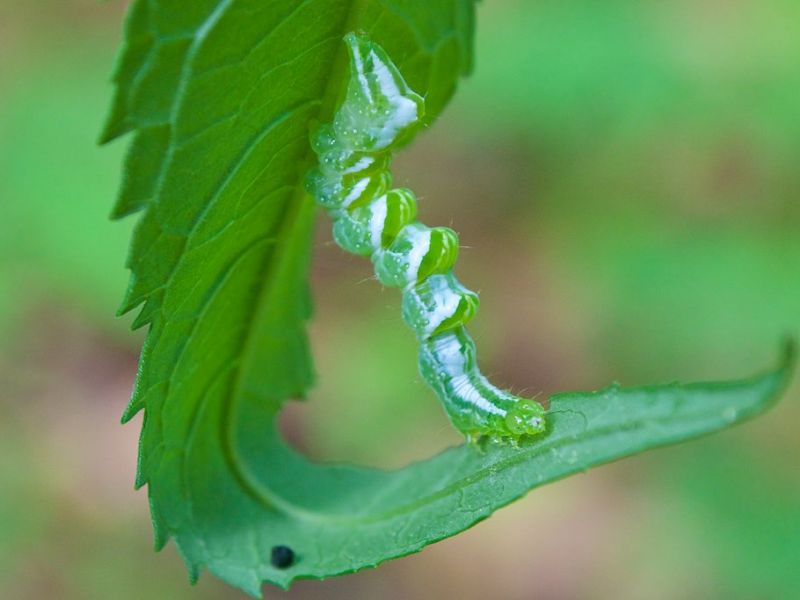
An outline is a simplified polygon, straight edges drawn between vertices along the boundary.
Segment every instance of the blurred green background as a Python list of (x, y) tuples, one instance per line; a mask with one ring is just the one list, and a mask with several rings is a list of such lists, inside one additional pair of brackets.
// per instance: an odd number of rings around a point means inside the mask
[[(482, 294), (482, 312), (471, 328), (481, 348), (484, 368), (501, 383), (530, 394), (602, 387), (614, 379), (626, 384), (745, 376), (774, 362), (780, 337), (800, 330), (800, 8), (796, 0), (538, 0), (492, 0), (480, 4), (476, 68), (440, 122), (398, 160), (398, 181), (420, 192), (423, 221), (451, 225), (462, 234), (461, 279)], [(123, 428), (118, 422), (131, 387), (141, 335), (127, 332), (129, 320), (113, 318), (127, 278), (123, 265), (132, 221), (108, 222), (126, 141), (99, 150), (94, 144), (112, 91), (108, 79), (120, 33), (123, 4), (76, 0), (3, 0), (0, 4), (0, 599), (245, 598), (207, 575), (192, 589), (173, 546), (153, 554), (145, 491), (132, 491), (139, 420)], [(301, 582), (289, 593), (266, 587), (266, 598), (497, 598), (520, 599), (799, 598), (800, 585), (800, 388), (795, 384), (779, 407), (757, 421), (700, 441), (643, 455), (538, 490), (473, 529), (414, 555), (365, 572), (323, 582)], [(369, 264), (334, 249), (326, 220), (320, 218), (313, 275), (317, 314), (311, 330), (320, 381), (309, 402), (288, 407), (283, 424), (291, 441), (315, 457), (392, 466), (428, 455), (457, 439), (416, 372), (414, 339), (399, 321), (399, 298), (370, 281)]]

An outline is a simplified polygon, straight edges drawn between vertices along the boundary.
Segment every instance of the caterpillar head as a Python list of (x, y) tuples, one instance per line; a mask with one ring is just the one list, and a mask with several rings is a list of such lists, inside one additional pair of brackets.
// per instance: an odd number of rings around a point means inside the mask
[(534, 401), (525, 399), (520, 399), (507, 413), (504, 420), (509, 433), (514, 437), (525, 435), (536, 435), (544, 432), (546, 427), (545, 412), (544, 408), (538, 403)]

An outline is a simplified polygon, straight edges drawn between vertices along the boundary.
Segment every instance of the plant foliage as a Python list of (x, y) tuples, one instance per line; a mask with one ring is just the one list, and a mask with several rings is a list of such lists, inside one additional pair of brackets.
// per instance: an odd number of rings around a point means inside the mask
[[(134, 132), (115, 217), (141, 212), (129, 256), (131, 279), (121, 312), (141, 306), (135, 325), (149, 326), (134, 393), (124, 420), (145, 409), (136, 486), (147, 484), (158, 548), (174, 537), (194, 580), (203, 567), (257, 597), (264, 580), (284, 587), (297, 578), (319, 578), (353, 571), (410, 553), (468, 527), (537, 486), (628, 454), (712, 432), (766, 409), (788, 376), (789, 354), (778, 370), (752, 379), (731, 383), (660, 386), (552, 396), (548, 433), (519, 445), (464, 445), (396, 471), (312, 464), (286, 446), (275, 431), (275, 418), (285, 400), (304, 397), (313, 380), (304, 324), (311, 312), (307, 278), (314, 207), (301, 182), (313, 159), (307, 136), (313, 124), (330, 117), (346, 83), (343, 34), (357, 29), (366, 32), (391, 54), (412, 87), (425, 95), (429, 118), (437, 116), (472, 63), (473, 0), (302, 0), (195, 0), (136, 0), (131, 7), (115, 76), (117, 90), (102, 141)], [(288, 568), (277, 568), (269, 561), (273, 547), (290, 546), (296, 559)]]

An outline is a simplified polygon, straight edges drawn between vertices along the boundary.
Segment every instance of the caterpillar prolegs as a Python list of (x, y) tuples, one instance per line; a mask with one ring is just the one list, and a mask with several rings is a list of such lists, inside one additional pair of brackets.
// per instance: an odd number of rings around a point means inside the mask
[(472, 440), (480, 435), (517, 440), (520, 436), (539, 434), (545, 430), (544, 409), (536, 401), (520, 398), (491, 384), (478, 369), (475, 344), (463, 327), (478, 311), (478, 296), (460, 283), (452, 272), (458, 253), (458, 236), (451, 228), (426, 226), (416, 220), (417, 200), (409, 189), (391, 189), (390, 161), (392, 149), (407, 139), (421, 122), (424, 111), (424, 100), (410, 88), (383, 49), (363, 36), (351, 32), (345, 38), (349, 56), (349, 79), (345, 97), (330, 124), (322, 125), (312, 134), (311, 142), (320, 162), (307, 176), (306, 188), (332, 217), (334, 241), (346, 251), (371, 258), (377, 279), (385, 286), (402, 288), (402, 316), (420, 341), (419, 368), (424, 380), (435, 390), (454, 426)]

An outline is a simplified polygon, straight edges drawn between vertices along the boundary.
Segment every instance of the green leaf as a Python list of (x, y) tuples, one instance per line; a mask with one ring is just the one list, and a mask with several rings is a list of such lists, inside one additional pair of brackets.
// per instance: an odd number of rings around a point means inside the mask
[[(264, 1), (260, 0), (137, 0), (132, 6), (116, 74), (117, 92), (103, 140), (135, 131), (115, 216), (142, 211), (128, 261), (133, 274), (122, 311), (143, 305), (135, 324), (149, 325), (135, 390), (125, 420), (144, 407), (137, 486), (147, 484), (158, 548), (173, 536), (195, 579), (203, 567), (257, 597), (264, 580), (286, 587), (295, 578), (324, 577), (356, 570), (411, 552), (462, 530), (536, 486), (624, 455), (714, 431), (765, 409), (788, 377), (789, 358), (775, 373), (736, 383), (657, 387), (553, 396), (549, 432), (518, 447), (489, 445), (455, 447), (427, 461), (393, 472), (309, 462), (283, 444), (273, 424), (284, 400), (303, 396), (313, 380), (304, 327), (310, 311), (307, 276), (314, 205), (302, 190), (302, 178), (312, 159), (307, 137), (312, 124), (329, 116), (345, 85), (343, 34), (363, 29), (390, 53), (413, 88), (425, 94), (428, 114), (436, 117), (451, 96), (458, 78), (470, 68), (473, 0)], [(291, 546), (297, 558), (286, 570), (272, 567), (269, 554), (275, 545)]]

